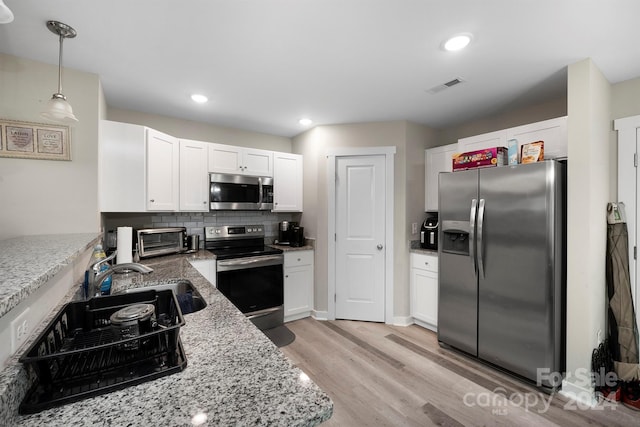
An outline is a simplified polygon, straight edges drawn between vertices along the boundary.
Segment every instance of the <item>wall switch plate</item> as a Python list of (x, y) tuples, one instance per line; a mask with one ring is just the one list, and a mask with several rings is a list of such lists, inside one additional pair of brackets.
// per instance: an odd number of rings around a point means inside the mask
[(31, 330), (31, 326), (28, 320), (28, 316), (29, 308), (27, 308), (18, 316), (11, 323), (11, 352), (13, 353), (19, 349), (22, 344), (24, 343), (30, 334)]
[(412, 223), (412, 234), (417, 234), (418, 230), (418, 224), (416, 223)]

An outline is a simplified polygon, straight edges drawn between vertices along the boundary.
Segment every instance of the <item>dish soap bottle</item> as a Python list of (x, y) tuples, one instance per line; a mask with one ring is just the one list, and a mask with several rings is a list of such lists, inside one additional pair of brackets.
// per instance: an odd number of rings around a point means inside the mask
[(111, 285), (112, 279), (110, 275), (103, 281), (99, 289), (88, 289), (89, 279), (89, 275), (93, 275), (95, 277), (99, 272), (107, 270), (109, 267), (105, 262), (96, 268), (91, 268), (95, 263), (101, 260), (106, 259), (106, 255), (101, 244), (97, 244), (94, 248), (93, 252), (90, 258), (87, 269), (85, 273), (85, 281), (83, 285), (83, 289), (85, 298), (86, 299), (101, 295), (109, 295), (111, 290)]

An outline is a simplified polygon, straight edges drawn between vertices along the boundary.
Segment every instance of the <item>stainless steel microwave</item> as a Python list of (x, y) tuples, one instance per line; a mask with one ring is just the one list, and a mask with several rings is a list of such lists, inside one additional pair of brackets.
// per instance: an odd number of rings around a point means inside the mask
[(273, 177), (267, 177), (249, 176), (239, 175), (210, 173), (210, 210), (271, 210), (273, 207)]

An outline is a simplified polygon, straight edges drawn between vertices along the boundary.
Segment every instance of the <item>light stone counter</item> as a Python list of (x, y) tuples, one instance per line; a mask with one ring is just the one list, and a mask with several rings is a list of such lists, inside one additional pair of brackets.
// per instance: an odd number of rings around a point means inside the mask
[(98, 243), (99, 233), (85, 233), (81, 234), (47, 235), (29, 236), (0, 240), (0, 317), (3, 316), (46, 283), (57, 273), (76, 259), (87, 249)]
[[(56, 425), (128, 426), (147, 425), (186, 426), (194, 425), (197, 420), (207, 419), (202, 425), (212, 426), (247, 425), (294, 426), (314, 426), (330, 418), (333, 411), (333, 403), (323, 391), (287, 359), (271, 341), (216, 289), (191, 266), (189, 260), (214, 259), (209, 252), (202, 250), (194, 254), (167, 256), (142, 260), (144, 264), (154, 268), (154, 272), (148, 275), (133, 273), (113, 276), (113, 293), (122, 289), (169, 282), (179, 279), (189, 279), (208, 303), (205, 309), (185, 316), (186, 324), (181, 328), (180, 333), (188, 364), (184, 371), (118, 391), (25, 416), (17, 415), (17, 406), (6, 412), (1, 406), (3, 419), (13, 425)], [(12, 372), (21, 371), (20, 380), (24, 385), (24, 369), (15, 365)], [(8, 398), (0, 392), (0, 406)]]

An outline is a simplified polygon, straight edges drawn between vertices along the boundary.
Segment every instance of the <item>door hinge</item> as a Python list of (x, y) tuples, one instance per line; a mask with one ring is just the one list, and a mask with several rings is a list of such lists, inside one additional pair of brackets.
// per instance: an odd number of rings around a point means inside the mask
[(638, 247), (634, 246), (634, 260), (637, 259), (637, 248)]
[(634, 153), (634, 167), (637, 167), (638, 165), (638, 154), (636, 153)]

